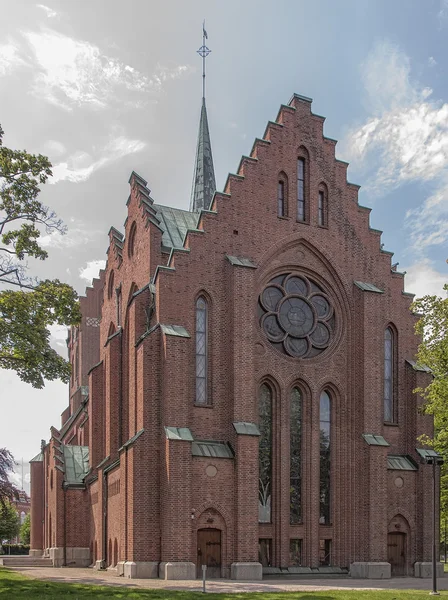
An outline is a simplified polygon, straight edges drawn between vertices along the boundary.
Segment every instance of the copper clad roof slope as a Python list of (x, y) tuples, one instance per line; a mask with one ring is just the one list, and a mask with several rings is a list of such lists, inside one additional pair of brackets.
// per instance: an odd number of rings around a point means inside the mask
[(89, 450), (88, 446), (80, 446), (64, 445), (63, 448), (65, 468), (65, 480), (70, 484), (81, 484), (83, 481), (89, 470)]
[(154, 204), (153, 207), (157, 212), (157, 217), (160, 222), (160, 227), (163, 231), (162, 236), (162, 246), (169, 248), (183, 248), (185, 237), (188, 230), (197, 228), (199, 215), (185, 210)]
[(198, 139), (195, 166), (190, 207), (191, 212), (199, 212), (204, 209), (209, 210), (214, 193), (216, 190), (216, 185), (213, 161), (205, 100), (203, 97), (202, 103)]

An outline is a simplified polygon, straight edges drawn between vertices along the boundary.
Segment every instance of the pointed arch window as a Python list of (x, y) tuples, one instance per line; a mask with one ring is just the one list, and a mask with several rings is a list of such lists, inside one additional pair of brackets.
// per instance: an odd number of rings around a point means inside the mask
[(318, 225), (322, 227), (328, 227), (328, 195), (326, 186), (324, 184), (320, 184), (318, 192)]
[(302, 466), (302, 396), (299, 388), (295, 387), (291, 392), (290, 435), (290, 524), (299, 524), (302, 520), (302, 507), (301, 488)]
[(396, 419), (395, 394), (394, 392), (395, 384), (394, 378), (395, 364), (394, 355), (395, 357), (395, 338), (394, 333), (391, 327), (385, 329), (384, 342), (384, 418), (385, 422), (395, 423)]
[(306, 184), (305, 177), (305, 158), (298, 158), (297, 163), (297, 220), (304, 222), (306, 218), (305, 186)]
[(320, 516), (319, 523), (325, 525), (330, 524), (330, 503), (331, 481), (331, 400), (327, 391), (322, 391), (320, 398)]
[(205, 298), (201, 295), (196, 302), (196, 391), (196, 404), (205, 405), (208, 403), (208, 388), (207, 384), (208, 366), (208, 305)]
[(287, 177), (285, 173), (281, 172), (278, 177), (277, 190), (277, 213), (279, 217), (288, 217), (288, 192)]
[(260, 388), (259, 393), (259, 427), (260, 431), (259, 446), (259, 523), (270, 523), (272, 519), (271, 505), (272, 491), (272, 393), (271, 389), (267, 384), (263, 384)]

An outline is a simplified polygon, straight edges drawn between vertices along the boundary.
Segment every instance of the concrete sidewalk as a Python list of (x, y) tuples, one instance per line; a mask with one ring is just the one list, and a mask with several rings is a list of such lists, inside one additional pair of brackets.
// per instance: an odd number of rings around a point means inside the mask
[[(224, 579), (207, 581), (207, 591), (219, 593), (302, 591), (313, 591), (340, 590), (348, 589), (355, 590), (369, 589), (384, 590), (396, 589), (431, 590), (431, 580), (414, 578), (396, 578), (385, 580), (357, 580), (348, 578), (344, 579), (334, 579), (310, 580), (303, 579), (297, 580), (266, 580), (262, 582), (241, 582)], [(202, 584), (201, 580), (176, 581), (168, 581), (157, 579), (125, 579), (121, 577), (117, 577), (114, 571), (98, 571), (88, 568), (51, 568), (29, 567), (12, 567), (11, 570), (37, 579), (61, 582), (92, 584), (135, 588), (181, 590), (202, 590)], [(443, 590), (448, 590), (448, 576), (438, 579), (438, 589)]]

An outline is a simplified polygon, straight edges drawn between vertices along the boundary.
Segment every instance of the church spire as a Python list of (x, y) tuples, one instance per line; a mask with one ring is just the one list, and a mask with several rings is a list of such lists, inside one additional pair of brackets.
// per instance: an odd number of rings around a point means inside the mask
[(205, 41), (208, 37), (205, 27), (205, 20), (203, 27), (203, 43), (201, 47), (197, 52), (202, 58), (202, 79), (203, 83), (202, 88), (203, 93), (196, 156), (191, 198), (190, 205), (190, 211), (195, 212), (199, 212), (203, 209), (209, 210), (216, 186), (209, 130), (205, 98), (205, 59), (210, 54), (211, 50), (206, 46)]

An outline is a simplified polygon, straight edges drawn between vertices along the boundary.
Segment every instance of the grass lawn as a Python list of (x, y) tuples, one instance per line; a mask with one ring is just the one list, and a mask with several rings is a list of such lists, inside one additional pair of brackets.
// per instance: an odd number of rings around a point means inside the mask
[[(69, 598), (73, 600), (92, 599), (105, 599), (178, 600), (198, 600), (205, 597), (202, 593), (189, 591), (149, 590), (144, 589), (138, 590), (126, 588), (120, 586), (112, 587), (71, 583), (59, 583), (48, 581), (39, 581), (0, 567), (0, 600), (56, 600)], [(381, 591), (329, 591), (318, 592), (254, 593), (206, 594), (214, 600), (415, 600), (429, 597), (428, 591), (405, 591), (401, 590)], [(448, 598), (448, 592), (444, 591), (440, 596)]]

